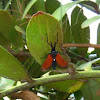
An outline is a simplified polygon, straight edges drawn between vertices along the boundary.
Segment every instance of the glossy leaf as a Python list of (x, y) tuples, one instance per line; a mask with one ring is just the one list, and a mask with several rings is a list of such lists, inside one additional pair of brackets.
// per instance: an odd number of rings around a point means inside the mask
[(27, 27), (26, 33), (27, 43), (28, 47), (32, 55), (40, 65), (45, 61), (46, 57), (45, 54), (46, 56), (49, 52), (50, 54), (51, 48), (49, 44), (48, 46), (47, 39), (47, 35), (48, 37), (48, 42), (50, 42), (50, 41), (54, 44), (57, 39), (57, 32), (58, 34), (58, 42), (56, 48), (59, 51), (61, 51), (62, 36), (61, 31), (60, 25), (58, 21), (54, 18), (48, 14), (41, 12), (39, 12), (35, 14), (31, 19)]
[(44, 74), (43, 73), (41, 70), (41, 65), (36, 62), (33, 58), (34, 57), (31, 57), (27, 59), (24, 64), (25, 68), (27, 69), (31, 76), (31, 77), (36, 78), (42, 77), (40, 76)]
[(16, 31), (17, 31), (23, 34), (27, 34), (26, 33), (22, 28), (17, 25), (15, 27)]
[(62, 91), (63, 92), (72, 93), (80, 89), (82, 86), (84, 82), (76, 80), (70, 80), (66, 81), (63, 81), (51, 83), (47, 84), (46, 86), (53, 88), (56, 90)]
[(18, 82), (18, 80), (23, 81), (30, 81), (30, 78), (28, 74), (24, 68), (21, 64), (22, 63), (18, 63), (20, 62), (16, 59), (2, 47), (0, 45), (0, 76), (3, 77), (8, 78), (13, 80), (17, 80)]
[(43, 93), (47, 93), (53, 88), (51, 88), (44, 86), (40, 86), (39, 89), (40, 92)]
[(9, 42), (18, 47), (22, 47), (22, 35), (17, 32), (14, 27), (15, 23), (15, 22), (11, 14), (3, 10), (0, 10), (0, 23), (3, 23), (1, 24), (0, 25), (0, 32)]
[[(75, 43), (89, 43), (90, 35), (89, 27), (84, 29), (81, 28), (81, 24), (82, 24), (85, 19), (86, 21), (86, 18), (83, 13), (83, 10), (78, 7), (75, 7), (73, 11), (72, 10), (71, 21), (71, 27), (73, 38)], [(79, 53), (83, 56), (87, 53), (88, 48), (78, 48)]]
[(82, 1), (73, 1), (75, 2), (68, 3), (64, 5), (61, 6), (63, 7), (60, 7), (57, 9), (55, 11), (52, 15), (59, 21), (61, 20), (68, 10), (76, 4)]
[(99, 6), (100, 2), (100, 0), (96, 0), (97, 5)]
[(55, 97), (56, 95), (56, 100), (64, 100), (69, 97), (70, 93), (63, 92), (59, 91), (57, 91)]
[(97, 34), (97, 44), (100, 44), (100, 24), (98, 25)]
[(42, 77), (40, 76), (44, 74), (43, 73), (41, 70), (41, 65), (35, 62), (31, 67), (29, 70), (29, 72), (31, 76), (31, 77), (36, 78)]
[(52, 14), (59, 6), (60, 8), (60, 2), (57, 0), (46, 0), (45, 4), (46, 10), (46, 12)]
[[(100, 44), (100, 24), (98, 25), (97, 34), (97, 44)], [(100, 50), (99, 49), (95, 49), (96, 52), (98, 57), (100, 57)]]
[(70, 43), (71, 41), (71, 27), (69, 23), (69, 18), (68, 20), (67, 14), (63, 17), (62, 21), (62, 25), (63, 37), (63, 43)]
[(93, 17), (89, 19), (88, 19), (82, 23), (81, 27), (83, 28), (87, 27), (94, 22), (100, 19), (100, 15), (96, 15), (98, 16)]
[(7, 10), (12, 1), (13, 0), (9, 0), (4, 9), (5, 10)]
[(92, 1), (82, 1), (80, 4), (93, 12), (94, 12), (99, 14), (100, 13), (98, 5), (94, 2)]
[(14, 85), (15, 81), (13, 80), (8, 79), (1, 77), (0, 80), (0, 92), (10, 88)]
[(10, 47), (10, 43), (2, 34), (1, 32), (0, 35), (0, 45), (1, 45), (6, 48), (9, 48)]
[(79, 90), (75, 92), (74, 91), (75, 100), (81, 100), (83, 96), (80, 90)]
[[(63, 92), (72, 93), (80, 89), (84, 83), (84, 81), (76, 80), (65, 80), (67, 81), (62, 81), (49, 83), (44, 86), (46, 86), (52, 89), (52, 88), (59, 91)], [(46, 77), (50, 75), (48, 74), (52, 74), (50, 72), (43, 75), (43, 77)]]
[(43, 0), (37, 0), (32, 7), (31, 12), (33, 15), (33, 12), (36, 13), (39, 11), (44, 11), (45, 13), (45, 1)]
[(0, 9), (3, 9), (3, 6), (0, 2)]
[(27, 7), (26, 7), (22, 17), (23, 20), (24, 18), (28, 12), (29, 10), (32, 6), (37, 0), (32, 0), (28, 3)]
[(77, 69), (78, 70), (80, 70), (89, 71), (93, 69), (91, 68), (93, 63), (100, 62), (100, 58), (96, 58), (98, 59), (95, 59), (84, 64), (80, 65)]
[(100, 98), (100, 83), (98, 82), (94, 79), (90, 79), (90, 81), (89, 79), (81, 90), (82, 94), (85, 99), (86, 100), (99, 100)]

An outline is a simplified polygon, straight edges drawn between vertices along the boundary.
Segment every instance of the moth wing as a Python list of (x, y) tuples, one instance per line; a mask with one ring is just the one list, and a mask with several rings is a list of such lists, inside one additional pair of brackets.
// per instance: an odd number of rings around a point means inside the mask
[(56, 60), (57, 63), (60, 67), (65, 68), (68, 66), (68, 63), (61, 57), (59, 53), (57, 53)]
[(45, 71), (43, 70), (48, 70), (52, 65), (53, 59), (51, 54), (49, 54), (42, 66), (41, 69), (41, 70)]

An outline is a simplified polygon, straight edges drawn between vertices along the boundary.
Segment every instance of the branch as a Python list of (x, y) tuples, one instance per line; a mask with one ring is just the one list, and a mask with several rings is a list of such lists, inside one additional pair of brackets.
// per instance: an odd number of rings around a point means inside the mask
[(33, 87), (39, 85), (43, 85), (48, 83), (48, 84), (52, 82), (64, 81), (67, 80), (80, 79), (95, 78), (100, 78), (100, 71), (82, 71), (80, 72), (79, 72), (73, 75), (69, 75), (68, 73), (53, 75), (51, 75), (47, 77), (37, 78), (39, 79), (34, 79), (35, 81), (30, 83), (26, 83), (28, 82), (21, 84), (23, 85), (18, 86), (14, 86), (14, 87), (8, 90), (6, 90), (0, 93), (0, 98), (4, 97), (5, 96), (10, 95), (16, 92), (25, 90)]
[(72, 47), (91, 47), (100, 49), (100, 45), (98, 44), (78, 44), (66, 43), (67, 44), (63, 44), (63, 48)]

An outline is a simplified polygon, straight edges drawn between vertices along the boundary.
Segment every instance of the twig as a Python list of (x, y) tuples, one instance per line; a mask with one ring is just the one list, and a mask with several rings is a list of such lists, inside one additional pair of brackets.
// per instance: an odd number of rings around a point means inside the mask
[(63, 48), (72, 47), (91, 47), (100, 49), (100, 45), (98, 44), (78, 44), (66, 43), (67, 44), (63, 44)]
[(37, 78), (39, 79), (34, 79), (35, 81), (30, 83), (26, 83), (28, 82), (21, 84), (23, 85), (17, 86), (16, 86), (8, 90), (6, 90), (0, 93), (0, 98), (1, 98), (5, 96), (10, 95), (16, 92), (25, 90), (33, 87), (38, 85), (42, 85), (53, 82), (63, 81), (68, 80), (80, 79), (83, 80), (81, 79), (95, 78), (100, 78), (100, 71), (82, 71), (80, 72), (79, 72), (73, 75), (68, 75), (70, 74), (66, 73), (55, 75), (51, 75), (47, 77)]

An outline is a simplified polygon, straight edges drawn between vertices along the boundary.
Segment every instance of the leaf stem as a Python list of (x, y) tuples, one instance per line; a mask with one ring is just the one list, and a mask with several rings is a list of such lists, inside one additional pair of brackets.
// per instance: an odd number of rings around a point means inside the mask
[(77, 73), (73, 75), (69, 75), (68, 73), (53, 75), (51, 75), (47, 77), (45, 77), (34, 79), (36, 81), (30, 82), (32, 83), (27, 83), (27, 82), (22, 84), (19, 86), (15, 86), (10, 89), (4, 91), (0, 93), (0, 98), (4, 97), (5, 96), (10, 95), (16, 92), (25, 90), (31, 88), (35, 86), (42, 85), (53, 82), (63, 81), (68, 80), (82, 79), (95, 78), (100, 78), (100, 71), (79, 71), (81, 72), (77, 72)]

